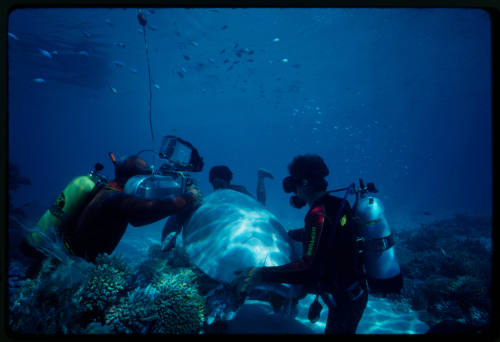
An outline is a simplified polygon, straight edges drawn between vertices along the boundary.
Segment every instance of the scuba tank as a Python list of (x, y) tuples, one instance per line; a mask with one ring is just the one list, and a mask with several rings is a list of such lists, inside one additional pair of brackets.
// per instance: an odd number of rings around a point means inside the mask
[(83, 209), (103, 185), (107, 182), (106, 178), (98, 173), (103, 169), (103, 164), (97, 163), (94, 168), (88, 175), (76, 177), (67, 185), (52, 205), (42, 216), (37, 223), (39, 230), (28, 234), (26, 238), (31, 245), (35, 247), (42, 241), (41, 234), (53, 227), (61, 234), (65, 224), (77, 218)]
[(371, 291), (388, 293), (389, 292), (398, 292), (402, 289), (403, 282), (400, 268), (395, 256), (394, 241), (390, 227), (385, 217), (383, 204), (379, 199), (367, 194), (379, 192), (372, 183), (368, 183), (366, 187), (360, 178), (360, 190), (356, 192), (356, 202), (354, 206), (354, 216), (357, 223), (358, 229), (356, 241), (359, 243), (360, 250), (366, 270), (368, 283)]

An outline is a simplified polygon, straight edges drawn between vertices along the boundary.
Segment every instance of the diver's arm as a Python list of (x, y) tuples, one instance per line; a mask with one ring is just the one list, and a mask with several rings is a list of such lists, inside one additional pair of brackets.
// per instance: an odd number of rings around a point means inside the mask
[(295, 262), (280, 266), (272, 267), (262, 267), (262, 280), (271, 282), (300, 283), (312, 281), (318, 277), (318, 273), (313, 271), (320, 240), (324, 230), (324, 222), (325, 218), (324, 207), (320, 206), (312, 209), (307, 221), (305, 229), (304, 249), (304, 253), (301, 261)]
[(241, 193), (245, 194), (253, 198), (253, 196), (244, 186), (240, 185), (231, 184), (230, 186), (229, 184), (229, 189), (240, 192)]
[(271, 173), (263, 169), (259, 169), (258, 171), (257, 188), (257, 193), (256, 191), (257, 196), (257, 200), (264, 205), (265, 205), (266, 199), (266, 193), (265, 189), (264, 180), (266, 178), (274, 179), (274, 178)]
[(266, 199), (266, 194), (265, 189), (264, 180), (262, 177), (258, 177), (257, 186), (257, 200), (264, 205), (265, 205)]
[(128, 222), (134, 226), (141, 226), (149, 224), (181, 211), (187, 205), (195, 200), (195, 196), (192, 192), (187, 192), (178, 197), (159, 200), (148, 200), (125, 194), (115, 194), (120, 195), (121, 199), (119, 206), (120, 213)]

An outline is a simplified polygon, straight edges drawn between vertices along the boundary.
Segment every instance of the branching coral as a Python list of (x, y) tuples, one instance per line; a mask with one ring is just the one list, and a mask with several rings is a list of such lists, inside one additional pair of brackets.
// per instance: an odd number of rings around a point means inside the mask
[(179, 269), (174, 272), (163, 274), (154, 285), (143, 288), (137, 288), (121, 303), (110, 308), (105, 317), (106, 324), (112, 326), (115, 332), (122, 333), (197, 334), (200, 330), (204, 321), (205, 299), (198, 294), (195, 274), (190, 269)]
[(127, 266), (124, 261), (117, 257), (103, 254), (96, 258), (95, 267), (90, 269), (90, 276), (88, 281), (83, 288), (75, 294), (75, 298), (77, 298), (78, 302), (82, 305), (87, 317), (102, 320), (107, 309), (118, 302), (121, 295), (125, 293), (128, 285), (129, 271)]

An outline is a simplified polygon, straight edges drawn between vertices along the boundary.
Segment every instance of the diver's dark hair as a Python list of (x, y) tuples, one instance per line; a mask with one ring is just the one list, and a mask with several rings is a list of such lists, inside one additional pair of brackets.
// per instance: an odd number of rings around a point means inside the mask
[(288, 169), (292, 177), (299, 179), (304, 179), (308, 180), (311, 184), (315, 185), (318, 191), (323, 191), (327, 189), (328, 183), (324, 178), (329, 175), (329, 170), (323, 160), (319, 155), (313, 154), (308, 154), (304, 155), (300, 155), (295, 157), (292, 162), (288, 165)]
[(219, 166), (216, 166), (212, 167), (209, 173), (209, 181), (212, 183), (215, 178), (220, 178), (225, 180), (229, 183), (232, 179), (232, 173), (228, 167), (223, 165)]
[(151, 174), (151, 169), (147, 165), (145, 161), (137, 155), (130, 155), (121, 158), (115, 165), (115, 179), (118, 183), (125, 184), (128, 179), (133, 176), (141, 174)]

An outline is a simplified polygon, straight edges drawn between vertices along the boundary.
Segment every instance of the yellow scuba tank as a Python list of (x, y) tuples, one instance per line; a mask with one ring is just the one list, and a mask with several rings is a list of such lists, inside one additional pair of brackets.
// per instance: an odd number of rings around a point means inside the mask
[(77, 217), (95, 194), (100, 186), (105, 184), (106, 180), (103, 176), (96, 173), (104, 168), (101, 163), (97, 163), (94, 169), (88, 175), (76, 177), (68, 184), (48, 210), (42, 215), (37, 224), (39, 229), (28, 234), (26, 238), (31, 245), (35, 247), (42, 241), (41, 234), (47, 231), (50, 227), (55, 227), (60, 234), (64, 225)]

